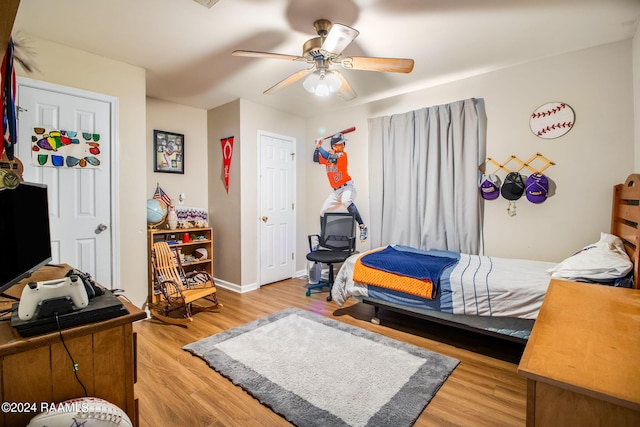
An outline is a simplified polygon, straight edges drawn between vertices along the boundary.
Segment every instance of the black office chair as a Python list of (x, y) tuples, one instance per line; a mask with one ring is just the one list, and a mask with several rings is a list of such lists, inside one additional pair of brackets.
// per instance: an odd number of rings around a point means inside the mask
[(332, 301), (331, 290), (334, 280), (334, 263), (342, 263), (350, 256), (355, 253), (356, 235), (356, 223), (351, 213), (326, 213), (321, 219), (321, 233), (308, 236), (310, 252), (306, 256), (307, 260), (315, 262), (329, 265), (329, 275), (327, 281), (319, 280), (318, 284), (308, 284), (306, 295), (310, 297), (312, 289), (320, 289), (329, 286), (329, 295), (326, 301)]

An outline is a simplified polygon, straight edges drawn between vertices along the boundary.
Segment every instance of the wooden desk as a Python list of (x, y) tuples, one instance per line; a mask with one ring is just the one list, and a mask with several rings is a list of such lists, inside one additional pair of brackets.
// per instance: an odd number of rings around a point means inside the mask
[[(66, 329), (62, 331), (65, 343), (79, 368), (77, 372), (89, 395), (108, 400), (124, 410), (134, 424), (138, 426), (137, 400), (134, 395), (136, 342), (132, 322), (146, 318), (145, 312), (123, 300), (130, 314), (116, 318)], [(26, 338), (21, 337), (8, 321), (0, 322), (0, 402), (28, 402), (40, 407), (41, 402), (55, 403), (72, 398), (84, 396), (84, 391), (75, 378), (70, 358), (62, 343), (58, 332), (44, 334)], [(11, 413), (0, 412), (0, 425), (9, 427), (27, 424), (39, 410), (35, 412)], [(27, 281), (41, 281), (63, 277), (70, 267), (65, 268), (43, 267)], [(7, 294), (19, 296), (27, 280), (10, 289)]]
[(640, 290), (625, 289), (556, 280), (552, 280), (518, 368), (518, 373), (528, 378), (527, 395), (527, 426), (640, 426)]

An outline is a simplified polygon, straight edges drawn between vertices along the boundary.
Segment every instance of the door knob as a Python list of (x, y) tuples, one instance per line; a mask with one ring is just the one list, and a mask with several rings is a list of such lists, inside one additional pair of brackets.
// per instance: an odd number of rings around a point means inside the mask
[(103, 224), (99, 224), (96, 230), (95, 231), (96, 234), (98, 234), (108, 229), (107, 225)]
[(263, 216), (262, 215), (261, 220), (266, 223), (268, 221), (268, 217), (267, 216)]

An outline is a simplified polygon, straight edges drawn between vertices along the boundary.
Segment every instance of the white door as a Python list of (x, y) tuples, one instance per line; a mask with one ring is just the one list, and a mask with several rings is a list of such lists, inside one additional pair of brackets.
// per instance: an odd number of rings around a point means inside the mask
[[(21, 78), (18, 85), (17, 104), (19, 108), (19, 141), (16, 154), (23, 164), (25, 181), (42, 183), (48, 186), (53, 263), (65, 263), (91, 275), (104, 286), (112, 287), (114, 261), (112, 249), (113, 230), (112, 226), (111, 177), (112, 122), (115, 102), (111, 97)], [(100, 169), (88, 169), (35, 166), (31, 159), (31, 138), (34, 126), (57, 130), (66, 130), (99, 134)]]
[(258, 131), (260, 173), (259, 178), (260, 197), (259, 201), (260, 223), (260, 250), (259, 257), (260, 262), (259, 281), (260, 286), (293, 277), (295, 269), (295, 139)]

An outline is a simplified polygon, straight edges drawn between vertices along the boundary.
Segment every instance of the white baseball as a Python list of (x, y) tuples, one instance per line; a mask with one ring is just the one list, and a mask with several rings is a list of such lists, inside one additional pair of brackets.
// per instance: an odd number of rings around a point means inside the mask
[(41, 407), (44, 411), (32, 418), (27, 427), (60, 427), (75, 426), (98, 427), (133, 427), (133, 424), (125, 412), (115, 405), (103, 399), (92, 397), (84, 397), (64, 401), (57, 404), (54, 403), (42, 402)]
[(551, 102), (541, 106), (534, 111), (530, 118), (530, 127), (532, 132), (537, 136), (546, 139), (552, 139), (557, 138), (567, 133), (573, 127), (575, 120), (575, 114), (573, 110), (568, 104), (561, 102)]

